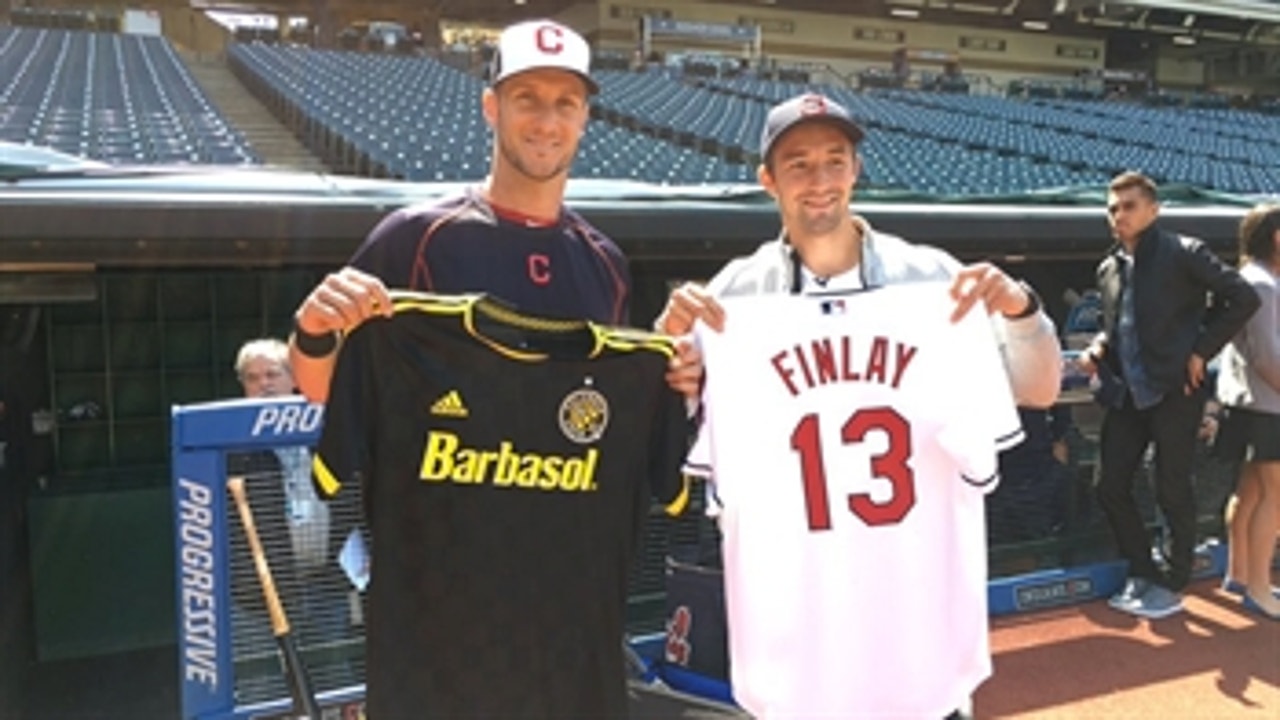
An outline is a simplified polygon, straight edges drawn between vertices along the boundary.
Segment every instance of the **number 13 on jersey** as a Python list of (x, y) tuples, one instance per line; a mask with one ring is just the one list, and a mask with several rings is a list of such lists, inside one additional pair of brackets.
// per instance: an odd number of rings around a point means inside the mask
[[(844, 444), (860, 443), (877, 432), (887, 439), (887, 449), (870, 459), (870, 476), (888, 484), (892, 492), (886, 501), (875, 501), (867, 491), (847, 494), (847, 509), (868, 526), (892, 525), (902, 521), (916, 503), (914, 471), (909, 463), (912, 453), (912, 442), (909, 422), (891, 406), (859, 408), (845, 419), (840, 431), (840, 441)], [(829, 488), (820, 430), (821, 420), (817, 412), (802, 416), (791, 434), (791, 447), (799, 456), (808, 525), (811, 531), (829, 530), (832, 526)]]

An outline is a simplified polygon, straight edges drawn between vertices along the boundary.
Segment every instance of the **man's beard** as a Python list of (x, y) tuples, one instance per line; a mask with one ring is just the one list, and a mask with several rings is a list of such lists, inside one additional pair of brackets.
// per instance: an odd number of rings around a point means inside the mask
[(536, 173), (528, 167), (515, 149), (504, 140), (499, 139), (498, 145), (499, 151), (508, 164), (512, 166), (519, 173), (532, 180), (543, 182), (551, 180), (567, 172), (572, 165), (574, 154), (569, 154), (567, 158), (555, 166), (551, 171), (544, 173)]
[(841, 221), (841, 210), (837, 209), (815, 216), (802, 211), (796, 214), (798, 222), (805, 234), (809, 236), (825, 235), (837, 229)]

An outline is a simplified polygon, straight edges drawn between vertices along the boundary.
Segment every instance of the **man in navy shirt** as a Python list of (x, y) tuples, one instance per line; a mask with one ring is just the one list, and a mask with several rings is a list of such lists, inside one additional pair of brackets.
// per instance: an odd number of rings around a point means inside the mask
[[(644, 354), (643, 368), (610, 366), (594, 352), (572, 393), (536, 379), (565, 363), (529, 362), (523, 374), (488, 357), (522, 353), (520, 341), (507, 347), (508, 328), (470, 340), (462, 360), (437, 339), (414, 337), (362, 366), (377, 366), (372, 381), (348, 371), (373, 341), (405, 325), (388, 320), (360, 327), (367, 319), (394, 315), (390, 289), (449, 294), (484, 293), (543, 327), (563, 320), (618, 326), (628, 321), (631, 281), (625, 259), (615, 244), (563, 205), (568, 173), (588, 118), (588, 98), (598, 89), (588, 75), (590, 51), (584, 39), (565, 26), (541, 19), (508, 27), (500, 38), (481, 108), (495, 136), (490, 175), (483, 183), (453, 198), (392, 213), (373, 230), (345, 268), (326, 277), (299, 306), (290, 345), (296, 384), (310, 400), (326, 403), (325, 437), (344, 427), (360, 428), (359, 443), (374, 437), (367, 464), (327, 473), (324, 460), (314, 467), (321, 488), (333, 493), (339, 479), (361, 489), (373, 549), (370, 587), (368, 693), (371, 710), (384, 716), (614, 717), (625, 702), (620, 646), (627, 570), (651, 495), (668, 502), (670, 493), (652, 492), (641, 461), (682, 456), (652, 437), (686, 437), (684, 403), (661, 378), (678, 349), (655, 339), (667, 352)], [(466, 423), (470, 429), (460, 456), (478, 458), (476, 447), (521, 448), (520, 463), (543, 468), (567, 466), (570, 454), (606, 452), (556, 437), (598, 421), (602, 430), (611, 416), (610, 465), (599, 464), (601, 487), (612, 488), (610, 512), (590, 512), (593, 493), (506, 492), (495, 477), (478, 493), (457, 493), (455, 471), (445, 493), (424, 462), (423, 437), (464, 443), (435, 424)], [(479, 660), (484, 684), (467, 683), (411, 660), (413, 653), (444, 653), (464, 664)], [(674, 420), (653, 436), (637, 407), (674, 407)], [(559, 537), (567, 555), (531, 561), (529, 552)], [(553, 684), (527, 661), (542, 656), (559, 675)], [(677, 462), (652, 472), (659, 481), (680, 481)], [(513, 580), (537, 599), (537, 613), (509, 587)], [(618, 448), (635, 444), (633, 461), (617, 464)], [(444, 632), (459, 642), (442, 649), (431, 632)], [(483, 597), (471, 613), (459, 609), (458, 600)], [(352, 397), (374, 406), (368, 413), (354, 411)], [(397, 436), (368, 435), (376, 426), (393, 428)], [(403, 617), (406, 603), (431, 618)], [(416, 635), (402, 630), (415, 621), (427, 629)], [(470, 315), (461, 325), (469, 336), (477, 333)], [(457, 459), (438, 443), (427, 450)], [(338, 362), (340, 336), (350, 343)], [(546, 447), (569, 442), (574, 452)], [(442, 584), (441, 570), (458, 571)], [(432, 555), (444, 551), (453, 566)], [(424, 532), (435, 542), (417, 542)]]
[(295, 331), (291, 338), (291, 359), (299, 389), (312, 401), (326, 399), (339, 337), (370, 317), (390, 314), (389, 288), (446, 293), (485, 292), (528, 314), (622, 324), (628, 321), (631, 280), (625, 258), (615, 244), (563, 204), (569, 170), (588, 119), (588, 99), (598, 88), (589, 75), (590, 50), (585, 40), (571, 29), (550, 21), (538, 20), (513, 25), (504, 31), (495, 52), (492, 85), (483, 92), (482, 111), (495, 136), (490, 175), (482, 184), (458, 196), (431, 205), (411, 207), (392, 213), (371, 232), (348, 266), (326, 277), (306, 298), (295, 314)]

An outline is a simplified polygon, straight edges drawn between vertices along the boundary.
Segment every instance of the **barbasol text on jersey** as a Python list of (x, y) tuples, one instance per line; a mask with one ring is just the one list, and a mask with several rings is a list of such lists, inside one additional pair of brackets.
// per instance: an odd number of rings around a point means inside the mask
[(420, 479), (429, 482), (451, 481), (460, 484), (491, 484), (498, 487), (569, 491), (596, 491), (594, 477), (599, 454), (597, 448), (589, 448), (582, 456), (558, 455), (519, 452), (510, 440), (502, 440), (496, 450), (463, 447), (457, 434), (441, 431), (431, 431), (428, 435), (420, 471)]

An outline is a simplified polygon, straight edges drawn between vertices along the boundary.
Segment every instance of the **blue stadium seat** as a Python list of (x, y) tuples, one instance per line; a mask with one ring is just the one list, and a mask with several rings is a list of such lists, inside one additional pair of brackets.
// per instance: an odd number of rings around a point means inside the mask
[(164, 38), (87, 31), (0, 27), (0, 139), (51, 146), (59, 150), (109, 162), (126, 163), (212, 162), (240, 164), (258, 162), (248, 145), (208, 101), (170, 45)]

